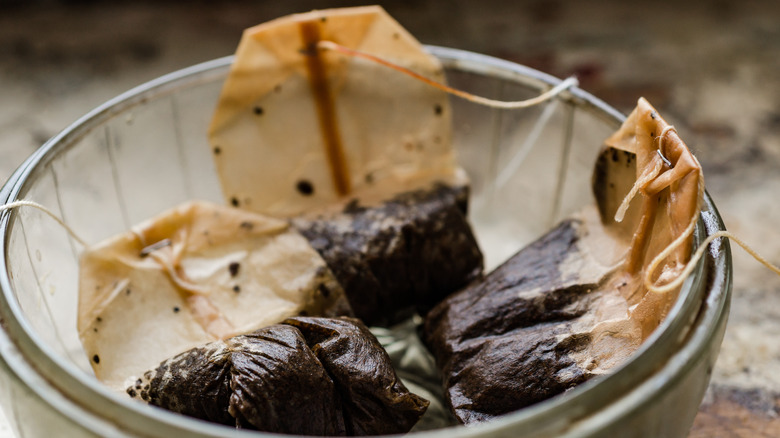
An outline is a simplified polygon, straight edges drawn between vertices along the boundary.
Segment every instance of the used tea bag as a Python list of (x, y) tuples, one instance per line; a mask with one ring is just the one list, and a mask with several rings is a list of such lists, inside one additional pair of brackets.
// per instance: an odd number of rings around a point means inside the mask
[(345, 291), (355, 315), (370, 326), (387, 326), (409, 316), (416, 311), (423, 314), (448, 295), (481, 275), (483, 264), (482, 255), (466, 218), (468, 191), (465, 187), (452, 188), (442, 184), (429, 188), (401, 194), (377, 206), (365, 207), (356, 201), (347, 205), (342, 211), (295, 218), (292, 222), (324, 259)]
[[(625, 240), (630, 237), (630, 250), (624, 262), (621, 282), (628, 283), (635, 292), (623, 292), (632, 307), (632, 318), (641, 325), (642, 339), (646, 338), (664, 318), (676, 299), (679, 288), (669, 289), (663, 286), (679, 277), (691, 257), (694, 227), (698, 219), (704, 195), (704, 181), (700, 164), (680, 138), (673, 126), (669, 125), (645, 99), (640, 98), (636, 107), (619, 130), (606, 140), (607, 147), (597, 161), (593, 185), (600, 213), (605, 226)], [(635, 168), (634, 176), (627, 175), (625, 170)], [(631, 187), (628, 195), (624, 195), (626, 187)], [(660, 293), (645, 293), (649, 289)], [(639, 192), (642, 197), (634, 199)]]
[(429, 402), (409, 392), (396, 375), (389, 358), (376, 339), (359, 320), (348, 318), (323, 318), (297, 317), (247, 334), (197, 347), (162, 362), (127, 389), (129, 394), (157, 406), (202, 419), (245, 428), (277, 433), (312, 435), (376, 435), (408, 432), (426, 410)]
[(585, 208), (524, 249), (484, 278), (446, 299), (429, 313), (423, 334), (443, 374), (448, 403), (459, 421), (467, 424), (484, 421), (543, 400), (567, 390), (622, 363), (663, 320), (680, 290), (660, 291), (658, 286), (676, 278), (690, 258), (691, 234), (698, 216), (702, 193), (700, 166), (676, 133), (643, 98), (621, 128), (611, 137), (596, 164), (593, 185), (598, 205)]
[(200, 202), (191, 202), (168, 211), (122, 234), (86, 250), (81, 256), (78, 327), (80, 338), (98, 379), (115, 389), (123, 389), (126, 379), (138, 375), (166, 358), (198, 345), (253, 330), (302, 313), (329, 316), (351, 314), (342, 289), (322, 259), (303, 237), (283, 221), (231, 208)]
[(333, 51), (321, 50), (317, 44), (326, 41), (372, 54), (440, 82), (444, 80), (443, 71), (437, 59), (424, 51), (421, 45), (379, 6), (316, 11), (280, 18), (248, 29), (244, 32), (209, 128), (209, 138), (224, 195), (233, 205), (270, 215), (286, 217), (359, 199), (363, 205), (438, 182), (465, 184), (462, 173), (457, 172), (451, 142), (450, 107), (445, 93), (415, 79), (379, 64)]
[(437, 59), (426, 53), (418, 42), (378, 6), (317, 11), (288, 16), (245, 30), (208, 131), (224, 195), (234, 206), (290, 219), (324, 258), (344, 288), (356, 315), (369, 325), (388, 325), (417, 310), (422, 312), (481, 273), (482, 257), (465, 217), (468, 191), (466, 174), (457, 168), (451, 142), (450, 106), (446, 93), (383, 65), (319, 46), (323, 41), (367, 53), (442, 83), (443, 71)]

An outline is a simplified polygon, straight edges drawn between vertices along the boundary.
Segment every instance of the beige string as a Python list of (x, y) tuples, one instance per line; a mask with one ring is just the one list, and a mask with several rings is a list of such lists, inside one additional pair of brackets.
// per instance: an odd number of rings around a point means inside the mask
[(451, 87), (436, 81), (430, 79), (406, 68), (371, 54), (348, 48), (331, 41), (323, 40), (317, 43), (318, 48), (325, 50), (330, 50), (351, 56), (365, 59), (387, 67), (408, 75), (427, 84), (450, 94), (478, 104), (494, 108), (505, 109), (518, 109), (525, 108), (540, 104), (553, 98), (565, 90), (578, 85), (578, 80), (574, 77), (570, 77), (561, 82), (554, 87), (536, 97), (520, 101), (500, 101), (479, 96), (460, 90)]
[(25, 200), (19, 200), (4, 205), (0, 205), (0, 211), (12, 210), (22, 206), (33, 207), (43, 212), (49, 216), (62, 226), (70, 235), (75, 240), (83, 246), (88, 246), (86, 242), (81, 238), (78, 235), (71, 227), (47, 208), (40, 204), (33, 201)]
[[(691, 258), (679, 276), (672, 281), (661, 286), (657, 286), (651, 283), (650, 279), (652, 272), (656, 269), (649, 269), (644, 279), (647, 290), (657, 293), (666, 293), (675, 289), (680, 286), (693, 270), (709, 244), (715, 239), (722, 237), (728, 238), (740, 245), (745, 251), (755, 259), (778, 275), (780, 275), (780, 268), (774, 265), (758, 253), (743, 241), (729, 231), (718, 231), (705, 239)], [(658, 263), (672, 251), (664, 251), (655, 258), (651, 264), (651, 268), (657, 268)], [(667, 249), (672, 248), (673, 242)]]
[(658, 147), (656, 147), (660, 150), (663, 140), (665, 137), (667, 133), (672, 132), (677, 133), (676, 128), (672, 125), (666, 125), (662, 130), (662, 131), (659, 136), (658, 136), (653, 140), (658, 142)]
[[(622, 222), (631, 202), (639, 191), (648, 185), (651, 180), (657, 177), (663, 166), (667, 161), (660, 152), (662, 140), (668, 132), (672, 131), (677, 132), (673, 125), (668, 125), (662, 129), (661, 134), (653, 140), (658, 142), (657, 152), (662, 161), (660, 162), (656, 160), (653, 168), (641, 175), (635, 182), (631, 190), (626, 196), (617, 210), (614, 219), (617, 222)], [(700, 173), (700, 181), (703, 176)], [(702, 199), (701, 195), (698, 199)], [(695, 220), (693, 222), (695, 225)]]
[[(234, 330), (232, 326), (211, 302), (207, 297), (208, 292), (184, 278), (177, 270), (173, 258), (172, 251), (167, 245), (162, 248), (168, 251), (153, 250), (147, 254), (166, 272), (170, 280), (184, 293), (184, 297), (197, 322), (203, 327), (206, 332), (218, 339), (223, 339), (232, 335)], [(22, 206), (35, 208), (43, 212), (60, 224), (77, 242), (86, 247), (87, 243), (67, 224), (46, 207), (33, 201), (25, 200), (19, 200), (0, 206), (0, 211), (11, 210)], [(132, 231), (143, 241), (142, 234), (133, 229)]]
[(639, 191), (647, 185), (652, 180), (657, 177), (661, 170), (663, 165), (661, 161), (656, 160), (653, 168), (648, 171), (643, 173), (635, 182), (630, 192), (626, 196), (617, 210), (613, 219), (617, 222), (622, 222), (631, 202)]
[[(729, 231), (718, 231), (709, 236), (701, 243), (680, 274), (673, 280), (663, 285), (659, 286), (652, 282), (652, 276), (660, 264), (664, 260), (693, 234), (699, 215), (694, 215), (684, 232), (652, 260), (647, 269), (643, 280), (645, 287), (650, 291), (656, 293), (667, 293), (679, 287), (691, 273), (709, 245), (714, 239), (722, 237), (730, 239), (739, 245), (751, 256), (760, 263), (778, 275), (780, 275), (780, 269), (758, 253), (746, 243)], [(699, 164), (698, 202), (697, 211), (701, 211), (704, 195), (704, 178), (703, 173)], [(668, 132), (677, 130), (671, 125), (667, 125), (657, 139), (659, 143), (658, 150), (659, 152), (664, 138)]]
[[(160, 255), (160, 251), (153, 251), (146, 255), (150, 255), (163, 269), (177, 286), (184, 290), (197, 294), (204, 294), (208, 293), (195, 285), (183, 279), (176, 271), (174, 264), (168, 260), (172, 257), (167, 258)], [(0, 211), (12, 210), (23, 206), (28, 207), (32, 207), (43, 212), (53, 219), (59, 224), (79, 243), (86, 248), (88, 245), (70, 226), (46, 207), (33, 201), (27, 200), (19, 200), (4, 205), (0, 205)], [(143, 234), (132, 228), (133, 233), (143, 242)]]
[[(683, 232), (651, 261), (646, 270), (643, 280), (645, 287), (650, 291), (657, 293), (665, 293), (674, 289), (682, 283), (692, 271), (696, 263), (703, 253), (704, 250), (712, 239), (705, 239), (705, 242), (700, 245), (695, 254), (688, 262), (686, 266), (677, 278), (665, 285), (661, 286), (656, 286), (652, 280), (652, 276), (662, 261), (666, 259), (669, 255), (686, 241), (693, 234), (698, 219), (699, 213), (693, 215), (689, 224)], [(698, 205), (696, 211), (700, 213), (704, 195), (704, 184), (703, 173), (699, 166), (699, 179), (697, 201)], [(748, 252), (753, 254), (754, 252), (751, 248)]]
[[(780, 275), (780, 268), (770, 262), (747, 244), (732, 233), (727, 231), (718, 231), (709, 236), (701, 243), (680, 274), (673, 280), (663, 285), (658, 286), (652, 282), (652, 276), (662, 261), (666, 259), (670, 254), (687, 240), (687, 238), (693, 234), (698, 217), (698, 215), (694, 215), (688, 226), (683, 233), (654, 258), (648, 266), (643, 281), (646, 288), (650, 291), (656, 293), (667, 293), (679, 287), (682, 283), (690, 274), (693, 270), (709, 244), (715, 239), (721, 237), (729, 238), (740, 246), (757, 261), (778, 275)], [(700, 167), (699, 170), (699, 178), (698, 197), (699, 207), (697, 211), (701, 211), (701, 205), (703, 201), (704, 191), (703, 175)]]
[[(662, 261), (681, 245), (693, 234), (698, 218), (698, 213), (692, 217), (690, 222), (684, 231), (652, 260), (645, 271), (643, 281), (645, 287), (650, 291), (657, 293), (666, 293), (677, 288), (690, 274), (709, 243), (716, 238), (711, 236), (702, 243), (681, 273), (673, 281), (661, 286), (655, 285), (652, 280), (653, 275)], [(661, 151), (662, 143), (669, 132), (677, 132), (673, 125), (667, 125), (654, 140), (658, 142), (656, 150), (662, 162), (656, 160), (652, 169), (639, 177), (635, 182), (631, 190), (622, 202), (615, 215), (615, 222), (622, 222), (626, 211), (631, 201), (639, 191), (645, 187), (651, 180), (657, 176), (666, 162)], [(696, 211), (700, 211), (704, 195), (704, 180), (702, 171), (699, 165), (699, 179)], [(739, 241), (740, 245), (752, 255), (756, 253)], [(730, 237), (734, 235), (727, 232), (719, 232), (712, 235), (715, 236), (721, 233), (727, 233)], [(762, 261), (765, 265), (769, 262)], [(724, 237), (724, 234), (717, 237)], [(764, 258), (756, 259), (760, 261)]]

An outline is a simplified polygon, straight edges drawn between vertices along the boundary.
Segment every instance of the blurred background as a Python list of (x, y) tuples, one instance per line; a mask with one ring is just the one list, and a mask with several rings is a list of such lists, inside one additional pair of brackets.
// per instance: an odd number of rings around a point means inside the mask
[[(678, 131), (698, 157), (704, 169), (707, 187), (729, 228), (777, 265), (780, 261), (780, 1), (721, 0), (680, 2), (572, 1), (400, 0), (380, 3), (422, 43), (466, 49), (518, 62), (560, 77), (577, 75), (583, 88), (627, 114), (641, 95), (647, 98)], [(17, 166), (43, 142), (95, 106), (128, 89), (173, 70), (233, 53), (244, 28), (286, 14), (330, 7), (363, 5), (367, 2), (290, 0), (280, 1), (45, 1), (0, 0), (0, 181), (4, 181)], [(780, 279), (733, 245), (735, 273), (731, 318), (713, 380), (690, 437), (780, 437)], [(0, 421), (0, 438), (10, 434)]]

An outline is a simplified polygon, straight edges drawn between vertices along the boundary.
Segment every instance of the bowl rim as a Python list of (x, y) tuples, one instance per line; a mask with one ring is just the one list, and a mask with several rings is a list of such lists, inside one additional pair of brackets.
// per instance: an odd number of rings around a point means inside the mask
[[(714, 323), (725, 317), (731, 288), (731, 263), (728, 242), (723, 242), (719, 251), (710, 251), (697, 267), (696, 274), (685, 281), (681, 295), (665, 320), (630, 358), (608, 375), (593, 379), (568, 392), (486, 423), (466, 428), (459, 427), (420, 432), (426, 436), (473, 436), (511, 431), (515, 433), (554, 427), (567, 427), (608, 407), (660, 376), (665, 375), (664, 385), (674, 380), (666, 364), (688, 350), (704, 351), (708, 326), (702, 324)], [(0, 271), (0, 316), (4, 325), (0, 338), (0, 356), (14, 373), (39, 396), (59, 411), (84, 427), (109, 436), (120, 430), (151, 435), (187, 432), (193, 436), (258, 436), (256, 431), (234, 430), (122, 399), (71, 363), (65, 362), (45, 344), (26, 321), (14, 296), (7, 270)], [(23, 190), (30, 175), (100, 123), (133, 106), (142, 104), (147, 99), (173, 92), (184, 82), (189, 86), (214, 80), (215, 76), (223, 76), (234, 57), (228, 56), (182, 69), (147, 82), (105, 102), (77, 120), (44, 144), (19, 167), (0, 191), (0, 203), (13, 202)], [(437, 57), (447, 66), (470, 72), (502, 77), (542, 90), (560, 84), (560, 79), (519, 64), (463, 50), (425, 45), (426, 50)], [(612, 107), (578, 87), (571, 87), (558, 97), (618, 125), (626, 118)], [(14, 212), (6, 211), (0, 214), (0, 264), (7, 266), (7, 252), (14, 216)], [(696, 240), (719, 229), (725, 229), (709, 196), (705, 194), (705, 209), (715, 215), (715, 225), (699, 223)], [(593, 403), (592, 399), (600, 400), (605, 404)]]

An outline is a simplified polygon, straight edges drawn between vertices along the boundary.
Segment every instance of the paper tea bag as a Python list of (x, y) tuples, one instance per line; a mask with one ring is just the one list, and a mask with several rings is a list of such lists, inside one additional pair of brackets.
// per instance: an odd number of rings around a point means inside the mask
[(87, 249), (81, 256), (78, 332), (97, 377), (112, 388), (124, 390), (126, 379), (137, 376), (167, 358), (198, 345), (257, 329), (300, 314), (335, 316), (351, 313), (342, 289), (322, 259), (303, 237), (282, 221), (235, 209), (201, 202), (191, 202), (168, 211), (120, 235)]
[(320, 48), (317, 42), (330, 41), (377, 56), (437, 81), (445, 81), (439, 61), (424, 51), (419, 43), (379, 6), (316, 11), (284, 17), (248, 29), (244, 32), (209, 128), (209, 139), (225, 197), (232, 205), (275, 216), (287, 217), (359, 198), (365, 204), (372, 199), (386, 199), (395, 194), (425, 186), (433, 182), (464, 183), (464, 175), (457, 172), (451, 142), (450, 107), (445, 93), (406, 75), (373, 62)]
[[(593, 186), (598, 205), (585, 208), (525, 248), (487, 276), (446, 299), (430, 312), (426, 320), (424, 336), (443, 374), (447, 400), (458, 421), (467, 424), (484, 421), (546, 399), (567, 390), (624, 362), (663, 320), (677, 297), (679, 287), (667, 292), (649, 290), (644, 278), (648, 276), (651, 290), (677, 277), (690, 258), (691, 234), (699, 213), (702, 192), (700, 166), (680, 138), (643, 98), (620, 130), (610, 137), (595, 166)], [(655, 257), (669, 247), (670, 255), (654, 264)]]
[[(643, 339), (649, 335), (667, 314), (677, 297), (679, 288), (663, 293), (647, 293), (648, 284), (662, 285), (677, 278), (685, 267), (691, 255), (694, 225), (698, 219), (704, 194), (704, 181), (700, 164), (676, 132), (645, 99), (640, 98), (636, 107), (619, 130), (606, 140), (607, 147), (599, 158), (594, 176), (594, 190), (602, 220), (609, 229), (624, 240), (630, 237), (630, 251), (625, 259), (620, 281), (629, 285), (622, 293), (630, 301), (632, 319), (640, 325)], [(670, 256), (655, 260), (667, 247), (670, 251)], [(613, 218), (620, 219), (628, 205), (624, 221), (616, 222)], [(627, 178), (626, 172), (635, 168), (633, 175)], [(637, 192), (642, 195), (628, 204)]]

